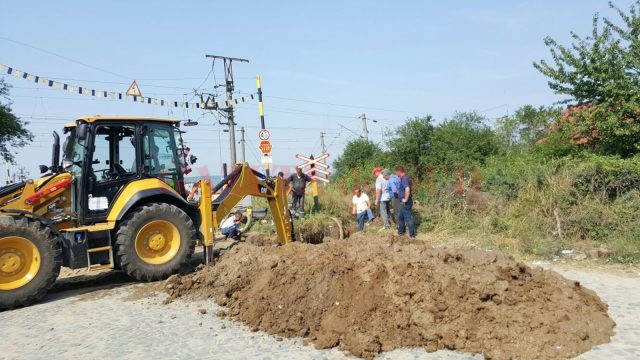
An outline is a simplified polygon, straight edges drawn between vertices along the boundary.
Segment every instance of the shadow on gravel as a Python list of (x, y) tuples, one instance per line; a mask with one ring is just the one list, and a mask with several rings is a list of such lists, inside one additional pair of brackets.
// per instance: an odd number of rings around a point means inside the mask
[[(39, 303), (45, 303), (76, 296), (83, 295), (102, 290), (114, 289), (131, 284), (145, 284), (145, 282), (140, 282), (133, 279), (122, 271), (116, 270), (112, 270), (104, 272), (92, 274), (85, 274), (59, 279), (55, 283), (48, 293)], [(204, 262), (203, 252), (195, 252), (188, 266), (183, 267), (180, 271), (181, 275), (193, 272), (198, 265)]]
[(52, 288), (48, 293), (39, 303), (45, 303), (95, 292), (101, 290), (112, 289), (134, 283), (136, 281), (121, 271), (114, 270), (95, 274), (84, 275), (80, 275), (57, 280)]

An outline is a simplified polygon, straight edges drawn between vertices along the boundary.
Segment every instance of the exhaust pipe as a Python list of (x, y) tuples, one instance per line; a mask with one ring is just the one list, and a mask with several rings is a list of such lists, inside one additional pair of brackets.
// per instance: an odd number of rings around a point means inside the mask
[(43, 165), (39, 165), (40, 173), (44, 173), (50, 170), (52, 174), (59, 172), (61, 170), (60, 161), (60, 138), (58, 134), (54, 130), (53, 135), (54, 141), (52, 151), (52, 160), (50, 166)]
[(54, 173), (60, 171), (60, 138), (56, 131), (53, 131), (54, 143), (53, 142), (52, 157), (52, 161), (50, 169), (52, 173)]

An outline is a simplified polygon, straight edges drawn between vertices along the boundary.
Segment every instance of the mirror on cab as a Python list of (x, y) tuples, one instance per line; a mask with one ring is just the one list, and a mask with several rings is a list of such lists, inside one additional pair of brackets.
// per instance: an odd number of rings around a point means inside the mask
[(88, 132), (89, 126), (87, 123), (83, 122), (80, 122), (77, 124), (76, 135), (79, 140), (85, 140), (87, 136)]

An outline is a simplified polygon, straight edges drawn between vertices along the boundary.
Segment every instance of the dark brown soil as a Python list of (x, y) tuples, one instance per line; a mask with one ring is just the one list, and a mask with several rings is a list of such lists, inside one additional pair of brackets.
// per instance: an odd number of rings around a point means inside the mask
[(260, 233), (254, 233), (250, 232), (246, 234), (245, 242), (257, 246), (269, 246), (278, 245), (279, 241), (276, 235), (272, 235)]
[(438, 248), (392, 236), (356, 236), (346, 240), (330, 240), (318, 245), (296, 243), (279, 247), (261, 247), (243, 243), (228, 251), (214, 267), (208, 267), (188, 276), (170, 278), (165, 285), (170, 299), (211, 299), (228, 308), (226, 314), (256, 329), (287, 337), (305, 337), (318, 348), (338, 347), (360, 357), (371, 358), (380, 352), (400, 348), (424, 347), (428, 351), (447, 349), (483, 354), (489, 359), (541, 359), (574, 357), (595, 345), (608, 342), (613, 333), (614, 322), (607, 316), (607, 307), (594, 292), (553, 272), (530, 267), (498, 253), (474, 249)]

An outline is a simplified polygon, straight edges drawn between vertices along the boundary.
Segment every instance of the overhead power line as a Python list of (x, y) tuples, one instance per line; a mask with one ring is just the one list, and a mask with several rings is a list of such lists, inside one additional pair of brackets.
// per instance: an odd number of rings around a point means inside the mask
[(326, 105), (342, 107), (373, 110), (389, 112), (401, 113), (412, 114), (420, 114), (421, 112), (393, 109), (381, 108), (359, 105), (341, 104), (337, 103), (325, 102), (310, 100), (292, 98), (277, 96), (264, 96), (270, 98), (298, 102), (318, 104), (322, 105)]
[(127, 79), (131, 79), (131, 77), (122, 75), (109, 70), (104, 69), (64, 56), (48, 50), (41, 48), (19, 41), (15, 40), (2, 36), (0, 36), (0, 39), (39, 51), (65, 60), (71, 62), (78, 64), (85, 67), (112, 75), (118, 77)]

